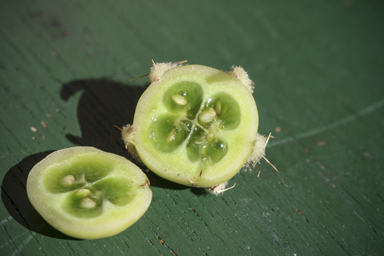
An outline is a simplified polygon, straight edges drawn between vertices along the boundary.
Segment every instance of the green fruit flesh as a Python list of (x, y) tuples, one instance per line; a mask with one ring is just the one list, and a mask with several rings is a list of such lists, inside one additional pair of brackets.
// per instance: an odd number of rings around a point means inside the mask
[(258, 118), (256, 105), (252, 95), (246, 86), (237, 79), (226, 73), (209, 67), (194, 65), (189, 65), (168, 70), (160, 80), (151, 84), (140, 99), (135, 112), (134, 123), (138, 130), (134, 137), (133, 143), (141, 159), (152, 171), (165, 178), (184, 185), (204, 187), (214, 186), (227, 180), (235, 175), (246, 161), (250, 153), (257, 134)]
[(27, 193), (31, 203), (47, 222), (60, 231), (70, 236), (86, 239), (96, 239), (111, 236), (121, 232), (138, 220), (146, 211), (151, 201), (152, 193), (147, 184), (147, 177), (139, 168), (124, 158), (113, 154), (104, 152), (91, 147), (75, 147), (54, 152), (37, 164), (30, 172), (27, 182)]

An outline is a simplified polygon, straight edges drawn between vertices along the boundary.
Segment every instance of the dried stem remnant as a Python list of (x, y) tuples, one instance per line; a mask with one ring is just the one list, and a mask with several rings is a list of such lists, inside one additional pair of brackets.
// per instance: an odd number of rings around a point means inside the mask
[(232, 66), (231, 71), (228, 72), (229, 74), (238, 79), (248, 88), (251, 93), (253, 93), (254, 86), (254, 82), (250, 79), (246, 71), (240, 66)]
[(204, 189), (208, 192), (217, 196), (222, 193), (235, 187), (236, 183), (234, 183), (234, 185), (228, 188), (226, 188), (226, 187), (228, 183), (227, 181), (218, 185), (206, 188)]
[(178, 67), (187, 62), (186, 60), (174, 63), (173, 62), (161, 63), (155, 63), (152, 59), (153, 65), (150, 70), (149, 76), (152, 83), (153, 82), (160, 81), (165, 72), (171, 69)]
[[(272, 137), (270, 132), (270, 134), (266, 137), (262, 135), (258, 134), (257, 133), (257, 137), (253, 147), (252, 152), (247, 161), (245, 165), (247, 166), (251, 165), (256, 166), (257, 162), (258, 164), (262, 158), (268, 163), (279, 173), (278, 169), (265, 157), (265, 149), (267, 145), (269, 140)], [(258, 177), (260, 173), (261, 172), (259, 172)]]
[(137, 152), (136, 148), (134, 144), (134, 138), (136, 131), (137, 133), (138, 128), (137, 126), (128, 124), (121, 129), (122, 134), (122, 138), (125, 144), (125, 146), (128, 151), (133, 158), (141, 163), (143, 163), (142, 162)]

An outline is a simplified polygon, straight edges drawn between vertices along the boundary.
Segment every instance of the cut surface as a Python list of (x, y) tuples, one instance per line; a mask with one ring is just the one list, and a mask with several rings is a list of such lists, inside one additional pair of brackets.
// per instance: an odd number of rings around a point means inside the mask
[(257, 134), (258, 118), (256, 105), (252, 95), (249, 90), (241, 81), (226, 73), (212, 68), (196, 65), (190, 65), (174, 68), (166, 71), (161, 79), (153, 83), (144, 93), (137, 106), (134, 119), (134, 124), (138, 129), (134, 137), (133, 143), (142, 161), (153, 171), (164, 178), (183, 184), (191, 186), (207, 187), (219, 184), (233, 177), (243, 165), (250, 153)]
[(58, 230), (70, 236), (85, 239), (96, 239), (115, 235), (126, 229), (140, 218), (148, 208), (152, 197), (152, 193), (148, 186), (147, 176), (135, 165), (125, 158), (90, 147), (74, 147), (57, 151), (49, 155), (33, 167), (28, 177), (27, 184), (27, 194), (33, 206), (48, 223)]
[(170, 69), (160, 78), (151, 84), (139, 100), (136, 110), (133, 124), (137, 129), (129, 142), (133, 144), (142, 161), (155, 173), (169, 180), (189, 186), (208, 187), (222, 183), (233, 177), (241, 168), (249, 156), (256, 138), (258, 123), (258, 115), (255, 101), (248, 87), (238, 79), (227, 73), (209, 67), (198, 65), (187, 65)]

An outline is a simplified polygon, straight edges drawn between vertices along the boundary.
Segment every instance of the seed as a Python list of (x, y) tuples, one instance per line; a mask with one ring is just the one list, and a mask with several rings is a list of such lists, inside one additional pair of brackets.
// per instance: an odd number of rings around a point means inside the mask
[(199, 120), (204, 123), (208, 123), (212, 121), (216, 116), (216, 113), (214, 109), (213, 108), (209, 108), (205, 110), (199, 115)]
[(175, 139), (175, 134), (176, 134), (175, 130), (172, 130), (168, 135), (166, 139), (167, 144), (168, 143)]
[(187, 104), (187, 102), (186, 98), (181, 95), (175, 94), (177, 95), (172, 95), (172, 100), (177, 104), (183, 106)]
[(80, 197), (85, 197), (87, 196), (92, 192), (88, 189), (82, 188), (84, 189), (80, 189), (76, 192), (76, 196), (77, 195)]
[(66, 175), (62, 180), (62, 184), (65, 185), (72, 185), (74, 183), (75, 179), (76, 178), (72, 175)]
[(93, 200), (89, 198), (84, 198), (81, 202), (80, 206), (83, 208), (90, 209), (95, 207), (96, 206), (96, 202)]

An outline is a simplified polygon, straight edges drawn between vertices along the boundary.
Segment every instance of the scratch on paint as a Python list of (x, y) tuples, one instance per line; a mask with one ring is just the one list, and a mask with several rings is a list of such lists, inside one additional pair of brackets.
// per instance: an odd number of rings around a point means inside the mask
[(8, 241), (3, 244), (0, 245), (0, 249), (4, 248), (5, 246), (10, 244), (11, 243), (15, 241), (20, 237), (25, 235), (27, 232), (23, 232), (23, 233), (17, 236), (13, 237), (13, 239)]
[(1, 226), (8, 222), (9, 221), (13, 219), (12, 216), (8, 216), (8, 217), (2, 220), (1, 220), (0, 224)]
[(353, 211), (355, 215), (359, 217), (365, 224), (366, 222), (361, 216), (356, 213), (358, 212)]
[(319, 128), (314, 130), (302, 133), (296, 136), (284, 139), (279, 141), (269, 142), (268, 147), (273, 147), (284, 144), (289, 143), (293, 141), (302, 139), (307, 138), (328, 130), (334, 129), (342, 125), (344, 125), (355, 120), (360, 117), (368, 114), (380, 108), (384, 105), (384, 99), (381, 100), (361, 110), (355, 114), (345, 117), (345, 118), (333, 123)]
[(29, 235), (17, 248), (11, 255), (12, 256), (14, 256), (18, 254), (30, 240), (31, 240), (33, 236), (31, 235)]
[[(32, 238), (32, 235), (29, 235), (17, 248), (12, 254), (11, 256), (17, 255), (24, 247)], [(1, 219), (0, 225), (2, 226), (9, 221), (13, 219), (12, 216), (8, 216), (8, 217), (2, 220)], [(24, 233), (20, 235), (15, 237), (11, 240), (12, 242), (16, 240), (19, 237), (23, 235), (24, 235)], [(1, 244), (3, 245), (0, 245), (0, 248), (4, 248), (5, 244)]]

